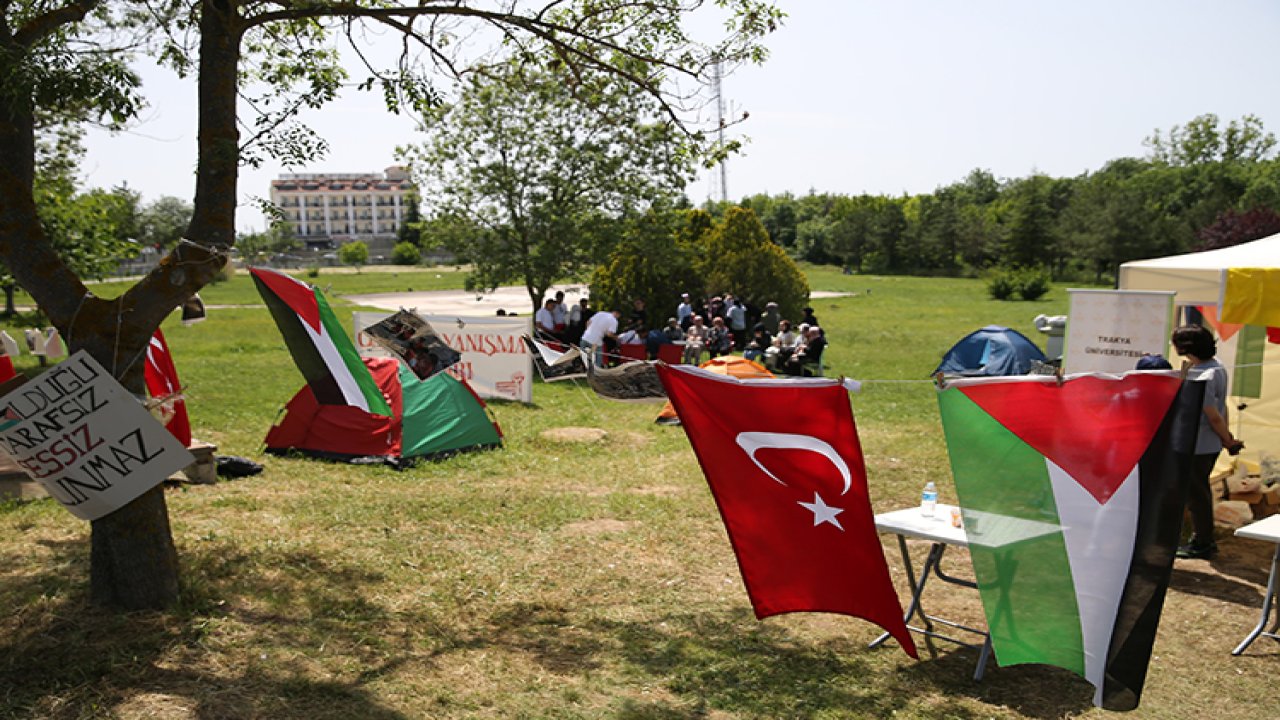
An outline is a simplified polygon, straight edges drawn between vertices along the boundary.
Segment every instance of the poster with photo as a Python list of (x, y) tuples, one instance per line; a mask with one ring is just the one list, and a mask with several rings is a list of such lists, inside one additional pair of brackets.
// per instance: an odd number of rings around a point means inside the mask
[(401, 310), (396, 313), (362, 329), (366, 335), (393, 355), (403, 360), (420, 379), (424, 379), (457, 363), (462, 355), (445, 343), (421, 317), (411, 311)]
[[(482, 398), (531, 403), (533, 368), (531, 355), (521, 338), (531, 332), (531, 319), (527, 317), (509, 317), (429, 316), (415, 315), (415, 319), (424, 322), (447, 346), (461, 353), (461, 360), (447, 368), (448, 373), (465, 382)], [(356, 347), (362, 357), (399, 357), (363, 329), (382, 323), (387, 317), (386, 313), (355, 311), (353, 317)]]
[(557, 351), (545, 343), (526, 335), (523, 338), (538, 371), (545, 382), (552, 382), (569, 379), (584, 378), (588, 375), (586, 364), (579, 348), (572, 346), (566, 351)]

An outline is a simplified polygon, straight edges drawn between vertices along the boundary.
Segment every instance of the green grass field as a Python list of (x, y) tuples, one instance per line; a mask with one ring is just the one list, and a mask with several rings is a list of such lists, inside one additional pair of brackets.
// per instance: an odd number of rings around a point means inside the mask
[[(359, 274), (348, 267), (322, 268), (317, 276), (311, 278), (303, 271), (288, 271), (294, 275), (316, 285), (332, 296), (339, 297), (344, 294), (361, 294), (458, 289), (463, 287), (465, 273), (453, 267), (419, 269), (390, 266), (364, 268)], [(213, 284), (201, 290), (201, 298), (209, 305), (260, 305), (261, 300), (247, 272), (238, 269), (230, 280)], [(122, 294), (132, 285), (133, 281), (111, 280), (89, 284), (89, 289), (98, 297), (110, 299)], [(32, 306), (34, 302), (29, 294), (21, 291), (15, 294), (15, 303), (20, 306)]]
[[(167, 495), (185, 580), (180, 607), (171, 613), (115, 616), (87, 604), (88, 527), (50, 501), (0, 503), (0, 717), (241, 718), (876, 718), (1097, 717), (1089, 685), (1062, 670), (1035, 666), (991, 668), (981, 684), (970, 679), (977, 652), (940, 642), (917, 663), (895, 648), (865, 649), (878, 629), (844, 616), (796, 615), (755, 621), (710, 494), (681, 429), (653, 425), (658, 406), (609, 403), (570, 383), (535, 385), (535, 405), (491, 404), (506, 435), (507, 447), (398, 471), (262, 456), (260, 439), (302, 381), (265, 309), (212, 310), (208, 321), (186, 328), (172, 320), (164, 327), (188, 391), (196, 436), (267, 466), (259, 477), (171, 489)], [(929, 373), (953, 341), (986, 323), (1008, 324), (1038, 341), (1031, 318), (1067, 310), (1062, 287), (1035, 303), (994, 303), (975, 280), (850, 276), (809, 267), (812, 289), (855, 293), (813, 304), (829, 335), (831, 371), (866, 381), (864, 392), (853, 397), (876, 511), (914, 504), (925, 481), (938, 481), (944, 501), (954, 499)], [(1142, 707), (1132, 716), (1156, 718), (1255, 718), (1273, 714), (1277, 646), (1262, 640), (1242, 659), (1228, 653), (1256, 620), (1268, 549), (1225, 539), (1220, 560), (1177, 565)], [(335, 309), (346, 320), (341, 294), (461, 286), (461, 274), (433, 271), (331, 275)], [(928, 597), (930, 612), (981, 624), (977, 593), (941, 585)], [(210, 305), (253, 305), (260, 301), (241, 275), (202, 294)], [(569, 426), (602, 427), (609, 437), (596, 445), (544, 440), (542, 431)], [(885, 541), (891, 568), (903, 594), (906, 583), (894, 543)], [(966, 574), (962, 553), (953, 553), (947, 570)]]

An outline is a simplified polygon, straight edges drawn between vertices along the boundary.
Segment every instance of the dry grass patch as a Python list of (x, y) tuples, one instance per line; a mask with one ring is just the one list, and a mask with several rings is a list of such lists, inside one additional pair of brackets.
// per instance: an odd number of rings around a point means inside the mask
[(609, 518), (601, 518), (599, 519), (587, 520), (571, 523), (563, 527), (562, 532), (569, 535), (579, 535), (592, 536), (624, 533), (639, 525), (636, 521), (625, 521)]
[(685, 494), (687, 489), (683, 487), (670, 485), (647, 485), (636, 487), (628, 488), (627, 492), (640, 495), (647, 495), (663, 497), (672, 497)]
[(540, 437), (551, 442), (562, 443), (598, 443), (608, 439), (608, 432), (599, 428), (577, 427), (562, 427), (549, 429), (540, 433)]

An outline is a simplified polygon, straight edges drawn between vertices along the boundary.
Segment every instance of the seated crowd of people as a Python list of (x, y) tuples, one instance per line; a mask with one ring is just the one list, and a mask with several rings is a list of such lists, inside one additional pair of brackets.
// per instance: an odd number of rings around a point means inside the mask
[(684, 293), (674, 315), (661, 328), (649, 326), (645, 300), (636, 299), (625, 321), (621, 311), (598, 312), (591, 309), (589, 299), (585, 298), (571, 308), (564, 305), (564, 292), (558, 292), (535, 313), (535, 333), (544, 340), (576, 345), (595, 353), (599, 365), (614, 364), (625, 352), (621, 346), (643, 346), (643, 356), (657, 360), (663, 345), (675, 344), (682, 347), (681, 362), (700, 365), (705, 353), (710, 359), (740, 351), (745, 358), (761, 363), (773, 371), (797, 376), (822, 374), (822, 355), (828, 341), (810, 307), (804, 308), (804, 315), (795, 330), (790, 320), (781, 317), (777, 303), (768, 302), (762, 312), (755, 312), (731, 295), (711, 297), (695, 305), (688, 293)]

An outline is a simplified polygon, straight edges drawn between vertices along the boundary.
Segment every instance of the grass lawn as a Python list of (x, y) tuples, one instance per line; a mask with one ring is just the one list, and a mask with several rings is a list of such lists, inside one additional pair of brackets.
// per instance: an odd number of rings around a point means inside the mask
[[(970, 680), (977, 652), (941, 643), (914, 662), (895, 647), (865, 649), (879, 629), (849, 617), (810, 614), (755, 621), (714, 503), (681, 429), (653, 425), (658, 406), (609, 403), (569, 383), (535, 385), (535, 405), (491, 404), (506, 434), (507, 446), (403, 471), (262, 456), (261, 441), (277, 412), (302, 383), (265, 309), (214, 309), (207, 322), (184, 328), (172, 319), (165, 329), (185, 383), (197, 436), (267, 466), (261, 477), (169, 490), (170, 514), (185, 576), (180, 607), (170, 613), (115, 616), (87, 605), (88, 527), (50, 501), (0, 503), (0, 717), (241, 718), (876, 718), (1099, 717), (1089, 685), (1067, 672), (1041, 666), (991, 667), (982, 683)], [(810, 267), (812, 288), (855, 293), (813, 304), (832, 342), (826, 358), (833, 371), (866, 381), (865, 390), (853, 397), (876, 511), (917, 503), (924, 482), (937, 480), (944, 501), (954, 499), (929, 373), (954, 340), (986, 323), (1010, 324), (1040, 343), (1032, 317), (1066, 312), (1066, 292), (1059, 286), (1039, 303), (995, 303), (975, 280), (850, 276)], [(1224, 538), (1219, 560), (1178, 563), (1138, 718), (1255, 718), (1271, 716), (1279, 654), (1274, 643), (1261, 639), (1244, 658), (1228, 654), (1256, 620), (1269, 548)], [(461, 286), (461, 274), (433, 271), (320, 275), (335, 294)], [(982, 623), (977, 593), (940, 584), (926, 598), (935, 614)], [(252, 305), (259, 301), (244, 276), (201, 293), (211, 305)], [(542, 430), (568, 426), (603, 427), (609, 435), (600, 445), (563, 444), (541, 438)], [(905, 579), (893, 541), (885, 540), (891, 569), (905, 598)], [(949, 553), (948, 571), (967, 574), (965, 558)]]

